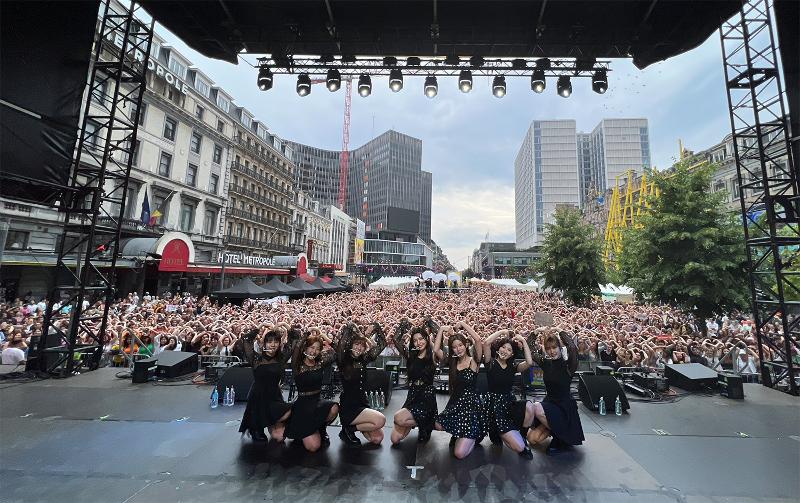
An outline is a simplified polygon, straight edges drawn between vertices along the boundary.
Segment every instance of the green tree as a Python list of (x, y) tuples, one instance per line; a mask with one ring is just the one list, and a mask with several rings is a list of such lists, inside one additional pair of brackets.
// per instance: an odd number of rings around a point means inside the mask
[(600, 294), (598, 283), (604, 282), (604, 269), (601, 257), (601, 243), (594, 236), (593, 227), (582, 220), (580, 211), (573, 207), (558, 207), (554, 215), (554, 223), (546, 225), (546, 236), (541, 250), (542, 258), (536, 263), (536, 270), (544, 276), (545, 286), (562, 291), (567, 299), (574, 304), (585, 305), (591, 300), (592, 296)]
[(475, 277), (476, 276), (472, 268), (468, 268), (461, 272), (462, 278), (466, 279), (468, 278)]
[(640, 218), (641, 226), (626, 231), (623, 237), (623, 250), (618, 261), (620, 271), (627, 284), (641, 296), (650, 300), (671, 304), (692, 313), (701, 320), (712, 315), (748, 306), (749, 292), (745, 262), (745, 250), (740, 220), (724, 206), (722, 193), (712, 193), (709, 189), (712, 175), (717, 166), (711, 164), (689, 170), (687, 161), (675, 164), (674, 171), (654, 174), (654, 182), (660, 191), (660, 196), (651, 201), (651, 209)]

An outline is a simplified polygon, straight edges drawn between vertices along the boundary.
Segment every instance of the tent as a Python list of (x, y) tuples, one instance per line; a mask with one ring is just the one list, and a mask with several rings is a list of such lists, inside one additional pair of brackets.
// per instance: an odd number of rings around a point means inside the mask
[(267, 290), (255, 284), (250, 277), (245, 277), (236, 284), (226, 289), (219, 290), (213, 293), (215, 296), (233, 299), (262, 298), (270, 296), (270, 292)]
[(404, 277), (382, 277), (369, 285), (369, 289), (397, 290), (405, 288), (416, 284), (416, 277), (406, 276)]
[(601, 292), (601, 297), (603, 301), (629, 303), (634, 301), (634, 292), (632, 288), (623, 285), (619, 286), (609, 283), (606, 285), (598, 284)]
[(427, 270), (423, 272), (421, 276), (423, 280), (432, 279), (436, 276), (435, 275), (437, 274), (430, 270)]
[(264, 285), (264, 289), (268, 291), (272, 295), (288, 295), (297, 294), (298, 292), (296, 289), (280, 281), (277, 277), (273, 277), (271, 280)]
[(522, 290), (539, 290), (538, 285), (524, 284), (518, 282), (517, 280), (509, 278), (496, 278), (489, 281), (490, 284), (500, 287), (504, 288), (508, 288)]
[(289, 286), (297, 290), (293, 295), (306, 295), (320, 293), (324, 290), (320, 288), (312, 285), (303, 280), (301, 277), (297, 277), (293, 282), (289, 283)]
[(323, 291), (331, 293), (342, 290), (341, 286), (333, 285), (329, 284), (331, 283), (326, 283), (318, 276), (310, 285), (318, 288)]

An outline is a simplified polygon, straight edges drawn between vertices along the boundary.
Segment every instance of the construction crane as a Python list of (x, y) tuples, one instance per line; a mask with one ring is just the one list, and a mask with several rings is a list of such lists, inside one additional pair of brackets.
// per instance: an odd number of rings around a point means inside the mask
[[(351, 110), (352, 88), (352, 78), (342, 78), (341, 80), (346, 83), (342, 140), (342, 151), (340, 156), (339, 177), (339, 190), (337, 203), (340, 210), (345, 211), (345, 205), (347, 197), (347, 190), (349, 170), (349, 148), (350, 128)], [(310, 84), (326, 83), (327, 79), (313, 79)]]

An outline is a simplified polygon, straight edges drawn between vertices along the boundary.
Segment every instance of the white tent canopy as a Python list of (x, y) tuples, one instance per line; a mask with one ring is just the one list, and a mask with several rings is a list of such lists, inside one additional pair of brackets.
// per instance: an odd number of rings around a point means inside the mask
[(423, 280), (432, 279), (434, 278), (436, 274), (431, 270), (426, 270), (421, 275)]
[(618, 286), (611, 283), (605, 284), (607, 285), (598, 284), (601, 292), (602, 299), (608, 301), (629, 302), (633, 301), (634, 292), (633, 289), (627, 286), (623, 285)]
[(417, 278), (412, 276), (398, 277), (390, 277), (382, 277), (369, 285), (369, 289), (373, 289), (394, 290), (401, 289), (416, 283)]
[(531, 284), (530, 282), (526, 284), (519, 283), (517, 280), (509, 278), (496, 278), (489, 281), (489, 283), (499, 287), (516, 289), (525, 290), (539, 290), (538, 284), (535, 283)]

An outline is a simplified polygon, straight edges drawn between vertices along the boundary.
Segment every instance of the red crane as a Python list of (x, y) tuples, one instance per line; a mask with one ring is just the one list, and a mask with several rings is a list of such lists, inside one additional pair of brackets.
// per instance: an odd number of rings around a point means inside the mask
[[(342, 138), (342, 152), (340, 157), (340, 161), (338, 205), (340, 210), (345, 211), (345, 205), (347, 197), (347, 192), (349, 168), (349, 146), (350, 126), (352, 87), (352, 78), (343, 78), (342, 81), (346, 82), (343, 129)], [(324, 79), (315, 79), (310, 81), (313, 84), (328, 82)]]

